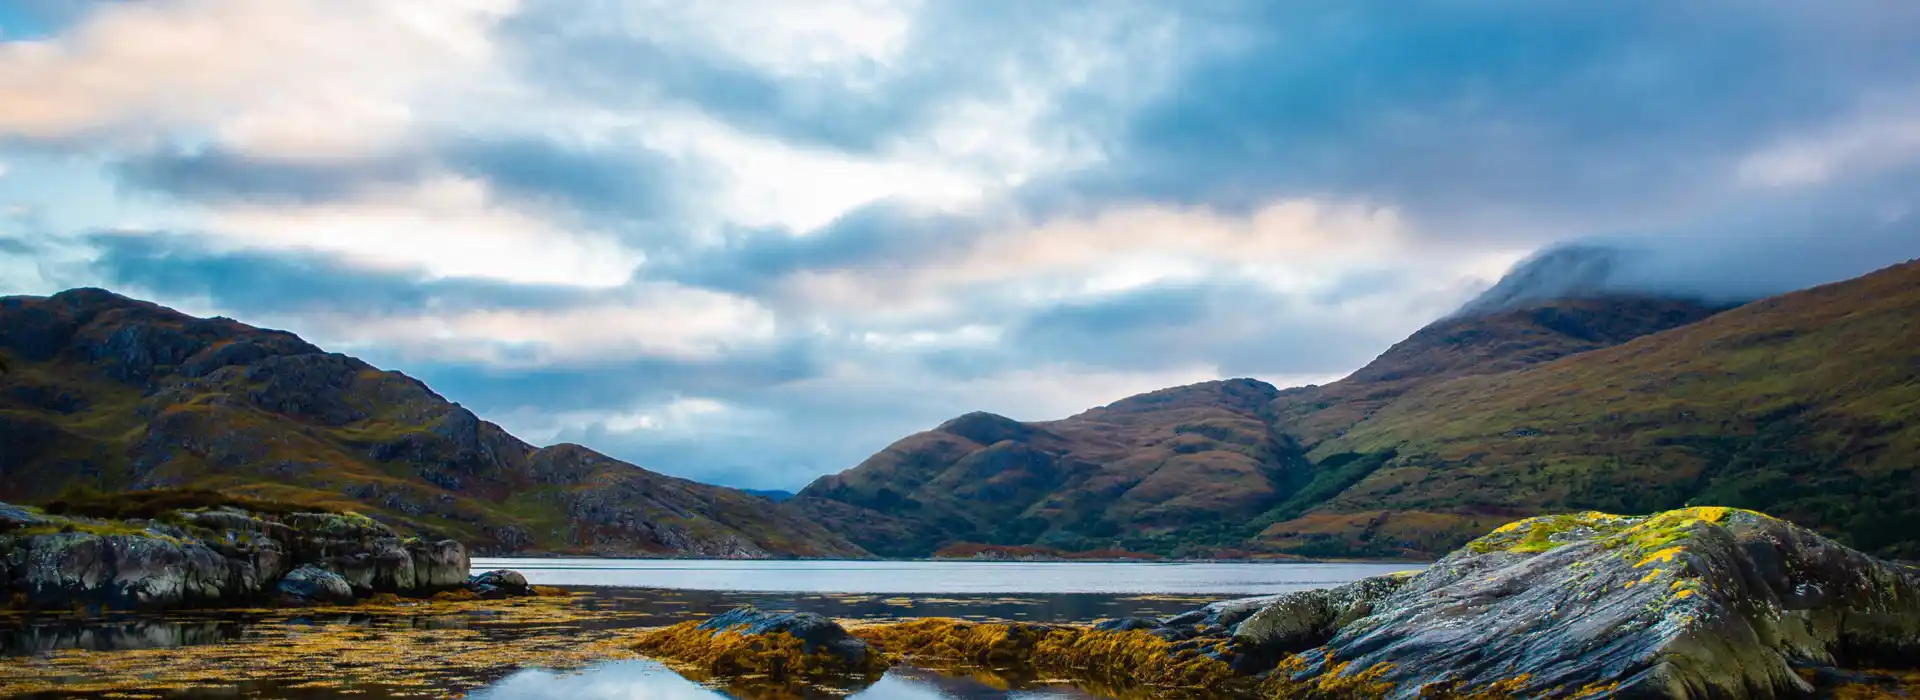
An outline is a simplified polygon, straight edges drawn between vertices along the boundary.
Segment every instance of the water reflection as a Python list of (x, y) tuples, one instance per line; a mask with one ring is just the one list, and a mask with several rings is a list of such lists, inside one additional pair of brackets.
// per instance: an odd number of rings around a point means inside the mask
[(1012, 680), (996, 675), (963, 675), (906, 667), (893, 669), (875, 683), (861, 687), (827, 687), (758, 683), (737, 681), (710, 687), (689, 680), (650, 660), (606, 663), (574, 674), (524, 670), (468, 697), (478, 700), (639, 700), (821, 700), (844, 697), (866, 700), (1019, 700), (1082, 699), (1108, 697), (1069, 685), (1040, 683), (1032, 680)]
[(1421, 568), (1417, 563), (1302, 562), (1246, 563), (1226, 562), (989, 562), (967, 561), (781, 561), (735, 560), (590, 559), (576, 558), (534, 559), (478, 558), (473, 561), (474, 570), (506, 568), (522, 571), (532, 583), (567, 587), (584, 586), (643, 587), (665, 589), (811, 593), (1012, 594), (1045, 593), (1259, 595), (1333, 586), (1362, 578)]
[[(578, 604), (593, 615), (568, 623), (589, 631), (661, 626), (712, 615), (749, 604), (773, 611), (813, 612), (839, 619), (889, 619), (915, 617), (953, 617), (976, 620), (1009, 620), (1039, 622), (1074, 622), (1110, 617), (1172, 615), (1218, 600), (1219, 596), (1146, 596), (1099, 594), (973, 595), (938, 595), (922, 596), (758, 593), (708, 591), (580, 588), (586, 594)], [(513, 625), (489, 625), (490, 611), (478, 610), (460, 615), (289, 614), (281, 611), (191, 612), (156, 615), (128, 614), (0, 617), (0, 656), (29, 656), (69, 649), (104, 651), (164, 648), (243, 641), (290, 626), (342, 625), (385, 628), (446, 629), (479, 628), (501, 641), (512, 642), (517, 633)]]

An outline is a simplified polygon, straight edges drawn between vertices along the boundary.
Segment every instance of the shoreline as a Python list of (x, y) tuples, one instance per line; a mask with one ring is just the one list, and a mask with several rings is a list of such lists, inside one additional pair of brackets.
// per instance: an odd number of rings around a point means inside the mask
[(1074, 563), (1107, 564), (1290, 564), (1432, 565), (1439, 559), (1360, 558), (1352, 559), (1264, 558), (1244, 559), (1156, 559), (1122, 558), (995, 558), (988, 557), (872, 558), (859, 559), (824, 557), (706, 557), (680, 556), (621, 556), (598, 554), (523, 553), (513, 555), (473, 554), (472, 559), (533, 561), (571, 559), (594, 560), (741, 562), (950, 563)]

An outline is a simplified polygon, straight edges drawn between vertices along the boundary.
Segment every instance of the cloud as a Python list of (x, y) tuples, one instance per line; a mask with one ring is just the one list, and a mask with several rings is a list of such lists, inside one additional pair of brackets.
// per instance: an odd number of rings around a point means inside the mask
[(510, 1), (474, 0), (403, 6), (384, 2), (297, 0), (267, 3), (227, 2), (216, 0), (156, 0), (152, 2), (98, 4), (74, 26), (59, 35), (0, 44), (0, 133), (33, 139), (137, 138), (184, 129), (227, 128), (254, 150), (288, 154), (330, 152), (357, 145), (376, 145), (404, 126), (407, 101), (425, 96), (450, 77), (484, 69), (490, 59), (489, 27), (513, 9)]
[(1554, 3), (1387, 0), (1198, 3), (905, 0), (661, 2), (457, 0), (445, 3), (183, 0), (50, 6), (0, 8), (0, 208), (0, 281), (29, 292), (90, 283), (291, 331), (422, 378), (485, 416), (537, 440), (576, 440), (663, 471), (747, 486), (794, 486), (969, 409), (1045, 420), (1163, 386), (1244, 374), (1286, 385), (1335, 377), (1473, 297), (1530, 254), (1575, 242), (1618, 251), (1589, 287), (1737, 299), (1839, 279), (1915, 256), (1914, 204), (1920, 176), (1919, 8), (1873, 0)]

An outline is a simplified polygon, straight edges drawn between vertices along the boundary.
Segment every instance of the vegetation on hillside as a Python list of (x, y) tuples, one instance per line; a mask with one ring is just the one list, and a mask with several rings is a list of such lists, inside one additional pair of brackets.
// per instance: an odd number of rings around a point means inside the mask
[(65, 489), (78, 485), (104, 492), (183, 488), (322, 511), (360, 511), (408, 532), (460, 539), (482, 552), (524, 551), (722, 556), (859, 556), (865, 553), (818, 526), (747, 493), (659, 475), (572, 444), (536, 449), (435, 393), (413, 378), (322, 350), (288, 333), (255, 328), (229, 319), (200, 319), (100, 290), (80, 289), (48, 297), (0, 297), (0, 356), (11, 365), (0, 384), (0, 501), (51, 504)]
[[(1392, 452), (1394, 456), (1365, 478), (1311, 512), (1321, 518), (1379, 512), (1426, 514), (1456, 544), (1482, 531), (1488, 516), (1509, 517), (1556, 510), (1659, 511), (1694, 504), (1759, 509), (1817, 528), (1863, 550), (1904, 557), (1920, 557), (1920, 345), (1920, 263), (1907, 263), (1866, 277), (1764, 300), (1678, 329), (1516, 372), (1454, 379), (1411, 392), (1345, 433), (1316, 446), (1312, 455)], [(1274, 536), (1298, 523), (1275, 524)], [(1399, 527), (1388, 538), (1414, 534)]]

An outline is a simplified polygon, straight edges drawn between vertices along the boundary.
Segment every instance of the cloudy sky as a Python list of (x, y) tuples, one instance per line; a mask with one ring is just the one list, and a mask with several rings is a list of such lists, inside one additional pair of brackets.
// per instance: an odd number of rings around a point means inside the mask
[(1720, 295), (1757, 295), (1847, 277), (1920, 254), (1920, 4), (1882, 0), (1389, 0), (1016, 2), (1012, 0), (143, 0), (0, 0), (0, 293), (40, 294), (89, 285), (278, 329), (413, 375), (532, 442), (576, 441), (660, 471), (736, 486), (790, 488), (851, 465), (894, 439), (971, 409), (1046, 420), (1153, 388), (1242, 375), (1287, 385), (1335, 379), (1487, 287), (1519, 259), (1562, 242), (1600, 240), (1647, 251), (1631, 282)]

